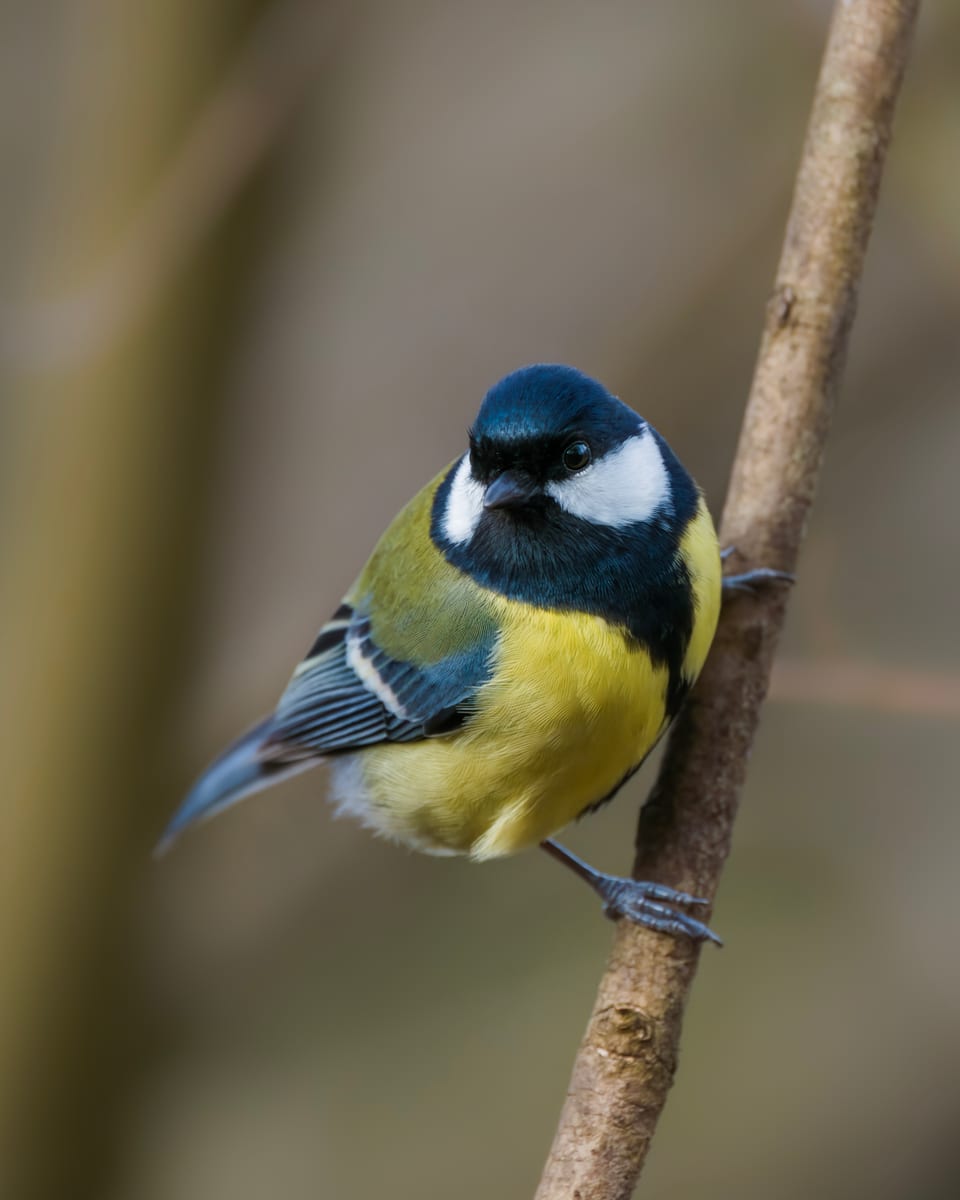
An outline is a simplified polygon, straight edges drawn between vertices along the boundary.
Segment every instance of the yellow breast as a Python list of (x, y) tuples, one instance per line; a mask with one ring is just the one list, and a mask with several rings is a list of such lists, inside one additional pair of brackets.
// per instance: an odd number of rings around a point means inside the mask
[(368, 815), (379, 828), (421, 849), (465, 853), (480, 858), (506, 854), (537, 843), (573, 820), (587, 807), (610, 793), (651, 748), (664, 724), (667, 669), (654, 666), (645, 650), (629, 646), (625, 636), (598, 617), (540, 610), (522, 604), (499, 601), (502, 632), (493, 679), (478, 692), (475, 717), (456, 736), (403, 745), (382, 745), (364, 752), (360, 763), (364, 788), (374, 811)]
[[(375, 745), (341, 766), (343, 804), (380, 831), (418, 849), (436, 853), (465, 853), (479, 859), (503, 855), (540, 843), (610, 794), (649, 752), (665, 728), (668, 671), (621, 630), (595, 615), (541, 609), (487, 592), (500, 631), (491, 680), (478, 689), (473, 716), (457, 734), (412, 743)], [(682, 539), (681, 550), (690, 571), (695, 604), (694, 625), (682, 671), (691, 683), (700, 671), (715, 630), (720, 602), (720, 565), (711, 518), (702, 504)]]

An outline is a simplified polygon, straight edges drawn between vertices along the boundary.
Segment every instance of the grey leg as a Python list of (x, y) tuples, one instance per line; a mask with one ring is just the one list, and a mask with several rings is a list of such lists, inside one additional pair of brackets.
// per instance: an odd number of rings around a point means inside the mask
[(723, 944), (720, 938), (703, 923), (676, 909), (675, 905), (701, 905), (709, 902), (658, 883), (638, 881), (599, 872), (552, 839), (541, 842), (542, 848), (584, 880), (604, 901), (606, 914), (614, 918), (622, 917), (649, 928), (672, 935), (684, 935), (700, 941), (709, 940), (718, 945)]

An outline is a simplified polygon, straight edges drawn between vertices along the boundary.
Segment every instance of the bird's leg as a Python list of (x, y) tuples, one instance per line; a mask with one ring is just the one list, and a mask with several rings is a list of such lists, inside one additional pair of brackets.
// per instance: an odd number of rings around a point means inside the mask
[(605, 914), (615, 919), (622, 916), (636, 923), (663, 933), (688, 936), (696, 940), (709, 940), (719, 945), (723, 944), (720, 938), (703, 923), (671, 906), (684, 904), (705, 905), (707, 901), (676, 890), (661, 884), (610, 875), (598, 871), (552, 839), (547, 839), (540, 844), (546, 852), (569, 868), (589, 885), (605, 901)]
[[(760, 588), (774, 584), (792, 585), (795, 581), (795, 576), (789, 572), (760, 567), (741, 573), (722, 577), (722, 593), (725, 599), (739, 592), (754, 593)], [(721, 550), (720, 557), (723, 562), (733, 553), (736, 547), (731, 545)]]

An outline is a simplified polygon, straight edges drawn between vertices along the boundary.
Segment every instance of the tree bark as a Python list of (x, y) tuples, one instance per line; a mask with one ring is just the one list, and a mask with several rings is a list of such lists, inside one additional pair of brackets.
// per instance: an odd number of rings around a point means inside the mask
[[(897, 98), (920, 0), (840, 0), (835, 8), (799, 170), (783, 248), (721, 524), (721, 541), (737, 547), (737, 570), (750, 564), (793, 570), (816, 487), (823, 449), (840, 381)], [(675, 1072), (683, 1012), (699, 958), (698, 945), (621, 922), (582, 1044), (536, 1200), (627, 1200), (632, 1194)], [(672, 733), (658, 779), (640, 816), (634, 874), (713, 899), (730, 846), (734, 817), (788, 599), (785, 589), (770, 589), (760, 597), (741, 597), (725, 608), (707, 666)]]

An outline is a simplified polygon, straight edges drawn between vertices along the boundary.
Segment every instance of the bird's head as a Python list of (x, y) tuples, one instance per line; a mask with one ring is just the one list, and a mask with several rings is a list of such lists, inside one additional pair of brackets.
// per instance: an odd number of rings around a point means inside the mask
[(581, 523), (614, 531), (669, 517), (672, 510), (670, 466), (664, 454), (666, 447), (645, 421), (597, 382), (568, 366), (534, 365), (508, 375), (487, 393), (469, 436), (470, 450), (454, 467), (439, 496), (434, 529), (448, 546), (466, 548), (475, 540), (499, 540), (520, 529), (566, 528), (574, 538)]
[(431, 538), (448, 562), (494, 593), (544, 609), (574, 611), (599, 616), (627, 631), (632, 644), (645, 645), (654, 657), (680, 661), (692, 625), (693, 603), (688, 563), (681, 541), (701, 502), (697, 487), (665, 442), (651, 426), (598, 383), (568, 366), (536, 365), (520, 369), (499, 382), (485, 397), (470, 435), (470, 448), (449, 470), (438, 485), (432, 502)]

